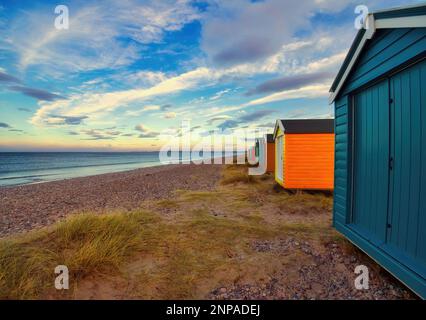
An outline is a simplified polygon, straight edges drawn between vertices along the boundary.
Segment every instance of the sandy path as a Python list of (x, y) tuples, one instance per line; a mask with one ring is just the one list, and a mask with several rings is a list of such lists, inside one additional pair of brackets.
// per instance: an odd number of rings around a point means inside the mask
[(178, 189), (186, 189), (195, 190), (199, 189), (208, 190), (214, 187), (219, 178), (222, 166), (218, 165), (191, 165), (173, 165), (152, 167), (123, 172), (106, 174), (9, 188), (0, 188), (0, 237), (47, 225), (71, 213), (90, 210), (100, 212), (108, 210), (122, 208), (130, 210), (139, 206), (143, 200), (165, 198)]

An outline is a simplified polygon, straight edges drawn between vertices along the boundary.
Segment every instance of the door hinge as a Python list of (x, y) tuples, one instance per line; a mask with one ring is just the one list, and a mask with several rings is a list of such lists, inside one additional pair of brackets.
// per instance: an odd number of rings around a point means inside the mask
[(389, 103), (393, 103), (394, 100), (391, 98), (389, 99)]
[(391, 229), (392, 225), (391, 227), (391, 224), (388, 223), (387, 226), (388, 229)]
[(392, 170), (393, 170), (393, 157), (390, 157), (389, 160), (389, 169)]

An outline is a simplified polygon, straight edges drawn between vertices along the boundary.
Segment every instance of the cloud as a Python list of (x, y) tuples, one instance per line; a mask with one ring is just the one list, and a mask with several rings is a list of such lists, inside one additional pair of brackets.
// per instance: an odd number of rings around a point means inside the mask
[(262, 110), (258, 110), (254, 112), (240, 116), (239, 119), (242, 122), (250, 122), (258, 120), (270, 114), (275, 112), (275, 110), (271, 110), (266, 109)]
[(174, 112), (168, 112), (164, 114), (164, 118), (167, 119), (171, 119), (176, 118), (177, 114)]
[[(64, 97), (44, 90), (20, 85), (13, 85), (8, 87), (8, 89), (17, 92), (19, 92), (25, 95), (35, 98), (39, 100), (48, 101), (53, 101), (59, 99), (63, 99)], [(16, 77), (12, 76), (0, 71), (0, 82), (15, 83), (21, 83), (22, 81)], [(18, 110), (31, 112), (29, 109), (23, 108), (18, 108)]]
[[(19, 64), (22, 69), (34, 65), (43, 65), (48, 72), (75, 72), (107, 68), (112, 69), (127, 65), (140, 58), (140, 49), (136, 44), (160, 43), (166, 32), (178, 31), (186, 24), (198, 18), (198, 9), (188, 1), (155, 0), (110, 0), (103, 2), (92, 0), (83, 2), (78, 6), (70, 4), (70, 28), (66, 30), (58, 30), (53, 27), (52, 9), (50, 5), (41, 6), (37, 9), (23, 11), (14, 20), (10, 21), (10, 33), (6, 39), (13, 39), (13, 41), (4, 41), (9, 48), (19, 55)], [(122, 41), (129, 38), (131, 41)]]
[(86, 116), (67, 116), (50, 114), (48, 119), (46, 120), (50, 123), (48, 124), (61, 125), (77, 125), (81, 124), (83, 120), (89, 118)]
[(138, 116), (148, 111), (160, 110), (161, 108), (160, 106), (156, 105), (147, 105), (138, 110), (132, 110), (126, 111), (126, 115), (133, 116)]
[(295, 2), (279, 0), (256, 1), (244, 0), (229, 1), (225, 0), (215, 0), (213, 5), (208, 8), (202, 19), (202, 34), (201, 47), (213, 64), (221, 66), (230, 66), (245, 63), (250, 63), (267, 58), (277, 53), (285, 43), (289, 42), (296, 33), (302, 29), (309, 30), (311, 26), (311, 18), (318, 12), (323, 14), (340, 11), (347, 6), (350, 1), (299, 0)]
[(142, 124), (137, 125), (135, 126), (135, 130), (142, 132), (147, 132), (151, 130), (146, 126)]
[(68, 135), (76, 136), (82, 134), (83, 134), (90, 137), (83, 139), (84, 140), (112, 140), (116, 138), (117, 136), (122, 135), (122, 132), (121, 132), (117, 130), (112, 130), (116, 127), (111, 127), (113, 128), (95, 129), (83, 129), (79, 131), (68, 131)]
[(265, 127), (274, 128), (275, 126), (275, 122), (268, 122), (266, 123), (260, 124), (259, 127)]
[(27, 108), (19, 107), (21, 108), (16, 109), (23, 112), (31, 112), (31, 110)]
[(118, 136), (122, 134), (122, 132), (117, 130), (107, 130), (106, 129), (105, 134), (113, 136)]
[(104, 132), (102, 131), (104, 130), (96, 129), (83, 129), (85, 130), (81, 130), (81, 132), (91, 137), (84, 140), (112, 140), (116, 138), (114, 137), (109, 135)]
[(167, 79), (166, 73), (160, 71), (140, 70), (140, 71), (128, 73), (129, 72), (121, 73), (118, 76), (113, 74), (112, 79), (116, 79), (121, 81), (125, 81), (127, 83), (132, 86), (145, 87), (154, 85), (159, 83)]
[(192, 126), (190, 130), (192, 132), (197, 130), (202, 129), (202, 126), (198, 125), (194, 126)]
[[(278, 53), (268, 57), (264, 60), (251, 63), (246, 63), (224, 68), (216, 68), (198, 67), (192, 70), (176, 75), (171, 75), (162, 78), (161, 82), (155, 84), (150, 87), (141, 87), (124, 90), (105, 92), (83, 90), (79, 93), (71, 94), (68, 98), (47, 102), (39, 103), (40, 107), (31, 119), (31, 123), (35, 125), (47, 125), (46, 116), (50, 113), (77, 116), (87, 115), (92, 120), (108, 116), (118, 108), (125, 108), (135, 102), (140, 103), (161, 96), (177, 94), (182, 91), (197, 90), (203, 87), (214, 85), (219, 82), (226, 83), (240, 78), (244, 79), (261, 74), (285, 74), (289, 77), (301, 73), (315, 73), (336, 70), (344, 56), (341, 38), (347, 38), (342, 36), (334, 40), (329, 33), (319, 31), (307, 39), (292, 39), (289, 43), (282, 45)], [(261, 102), (254, 101), (244, 105), (221, 108), (214, 113), (222, 113), (243, 108), (249, 105)], [(288, 92), (281, 96), (283, 100), (291, 98), (290, 95), (294, 96), (298, 92)], [(136, 116), (144, 111), (139, 110), (135, 111), (128, 110), (127, 115)], [(160, 111), (167, 111), (173, 107), (169, 104), (160, 106)], [(304, 90), (300, 90), (297, 98), (303, 98)], [(271, 99), (280, 100), (280, 96), (276, 95), (265, 100)], [(308, 98), (315, 96), (311, 93), (306, 92)], [(329, 85), (331, 81), (327, 80), (322, 83)], [(340, 50), (336, 55), (333, 50)]]
[(0, 71), (0, 82), (7, 82), (20, 83), (21, 81), (17, 78), (15, 77)]
[(153, 132), (149, 132), (147, 133), (143, 133), (139, 134), (139, 138), (154, 138), (158, 136), (158, 133)]
[(238, 127), (238, 126), (241, 122), (240, 121), (232, 120), (227, 120), (225, 121), (219, 125), (217, 127), (221, 129), (222, 130), (230, 129)]
[(275, 112), (275, 110), (271, 110), (265, 109), (263, 110), (258, 110), (251, 113), (245, 114), (242, 115), (235, 119), (229, 120), (227, 120), (219, 125), (217, 127), (223, 130), (235, 128), (242, 124), (246, 124), (252, 122), (257, 121)]
[(300, 4), (296, 6), (281, 0), (272, 0), (270, 1), (255, 2), (243, 1), (218, 1), (217, 6), (213, 6), (207, 13), (203, 23), (202, 41), (201, 46), (215, 64), (222, 65), (233, 65), (248, 62), (252, 62), (258, 59), (267, 57), (278, 51), (281, 46), (292, 34), (295, 29), (307, 22), (300, 18), (306, 16), (305, 0), (301, 0), (296, 3)]
[(279, 92), (257, 99), (251, 101), (243, 106), (250, 106), (264, 104), (278, 101), (294, 99), (301, 99), (299, 98), (309, 99), (323, 97), (327, 97), (329, 93), (329, 84), (320, 84), (316, 85), (312, 85), (306, 86), (296, 89)]
[(24, 133), (25, 131), (20, 129), (16, 129), (12, 128), (14, 129), (10, 129), (7, 131), (14, 132)]
[(110, 112), (121, 106), (126, 106), (132, 102), (137, 101), (142, 101), (150, 98), (179, 92), (183, 90), (187, 90), (198, 86), (202, 83), (207, 83), (218, 79), (218, 74), (207, 68), (202, 67), (170, 78), (156, 85), (149, 88), (133, 89), (103, 93), (90, 93), (76, 94), (66, 99), (59, 100), (48, 103), (42, 104), (30, 122), (40, 125), (46, 124), (45, 118), (49, 113), (66, 114), (76, 116), (83, 115), (87, 115)]
[(148, 127), (142, 124), (138, 124), (140, 125), (135, 126), (135, 130), (136, 130), (142, 133), (139, 134), (139, 138), (154, 138), (158, 136), (159, 134), (159, 133), (152, 130)]
[(23, 130), (14, 128), (8, 124), (3, 122), (0, 122), (0, 129), (6, 129), (11, 132), (15, 132), (24, 133), (25, 131)]
[(231, 89), (226, 89), (222, 90), (218, 92), (209, 99), (210, 100), (212, 101), (220, 99), (222, 96), (231, 91)]
[(217, 121), (227, 120), (231, 118), (230, 116), (226, 115), (219, 115), (221, 116), (216, 116), (211, 118), (207, 120), (207, 124), (210, 125)]
[(325, 72), (320, 72), (305, 74), (295, 75), (269, 80), (259, 85), (253, 89), (248, 91), (246, 95), (252, 95), (265, 93), (278, 92), (291, 89), (296, 89), (313, 83), (324, 82), (325, 79), (331, 79), (334, 75), (333, 73), (324, 71)]
[(22, 86), (10, 86), (9, 89), (37, 99), (39, 100), (48, 101), (52, 101), (60, 99), (63, 99), (64, 97), (44, 90), (33, 88)]

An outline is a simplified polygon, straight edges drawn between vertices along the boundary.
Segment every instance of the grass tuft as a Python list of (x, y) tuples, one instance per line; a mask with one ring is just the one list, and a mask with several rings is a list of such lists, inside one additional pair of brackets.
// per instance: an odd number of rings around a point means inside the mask
[(223, 171), (222, 179), (221, 180), (221, 184), (224, 185), (240, 183), (250, 184), (251, 183), (256, 183), (257, 179), (253, 176), (252, 175), (248, 175), (248, 170), (247, 166), (243, 165), (231, 165), (226, 167)]
[(102, 215), (86, 214), (74, 215), (45, 230), (34, 233), (0, 241), (0, 299), (21, 299), (37, 297), (44, 290), (53, 287), (55, 277), (54, 268), (59, 264), (67, 266), (70, 272), (70, 279), (77, 280), (89, 274), (113, 268), (117, 269), (129, 255), (135, 251), (141, 243), (140, 231), (142, 223), (149, 221), (149, 217), (144, 217), (144, 213), (122, 214), (117, 213)]

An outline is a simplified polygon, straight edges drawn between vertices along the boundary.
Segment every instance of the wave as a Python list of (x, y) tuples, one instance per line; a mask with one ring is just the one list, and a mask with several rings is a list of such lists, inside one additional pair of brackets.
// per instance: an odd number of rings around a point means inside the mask
[(40, 175), (34, 175), (20, 176), (4, 177), (0, 177), (0, 182), (1, 180), (5, 180), (22, 179), (33, 178), (49, 176), (53, 175), (55, 174), (42, 174)]
[(10, 173), (17, 172), (41, 171), (51, 170), (70, 169), (80, 168), (93, 167), (109, 166), (124, 165), (137, 164), (156, 163), (156, 161), (133, 161), (131, 162), (121, 162), (97, 164), (76, 165), (60, 166), (56, 166), (44, 168), (25, 168), (17, 170), (5, 170), (1, 171), (0, 169), (0, 174)]

